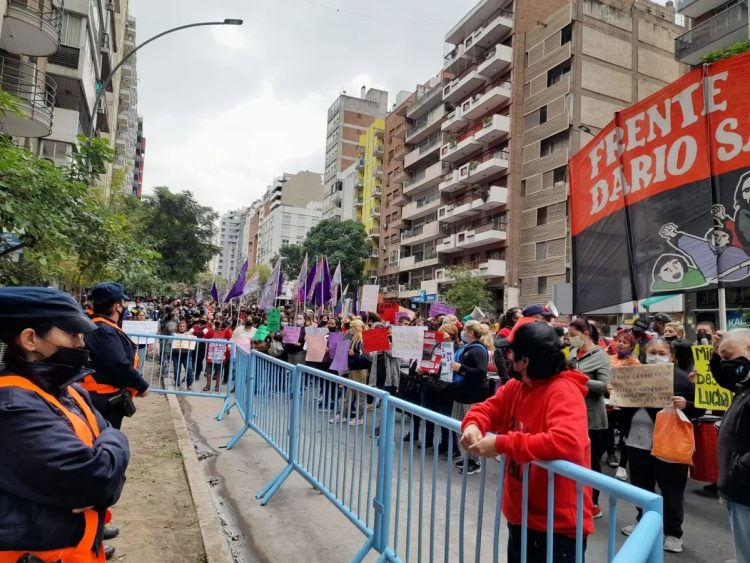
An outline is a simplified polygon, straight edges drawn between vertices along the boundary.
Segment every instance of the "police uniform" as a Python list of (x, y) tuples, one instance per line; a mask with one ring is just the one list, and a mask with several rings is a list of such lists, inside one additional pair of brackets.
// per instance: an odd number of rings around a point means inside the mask
[[(111, 427), (93, 407), (87, 393), (77, 383), (88, 371), (82, 368), (46, 361), (32, 362), (9, 351), (4, 370), (0, 372), (0, 491), (0, 563), (14, 563), (25, 560), (49, 562), (84, 563), (103, 561), (102, 534), (106, 509), (117, 501), (120, 495), (129, 458), (128, 441), (121, 432)], [(31, 328), (50, 324), (72, 334), (89, 332), (97, 328), (85, 316), (73, 298), (59, 291), (45, 288), (18, 287), (0, 289), (0, 325), (4, 328)], [(79, 513), (72, 510), (93, 506)]]
[[(140, 394), (146, 391), (149, 385), (137, 369), (137, 347), (117, 324), (103, 315), (91, 314), (91, 321), (97, 325), (96, 330), (85, 334), (85, 346), (90, 355), (89, 367), (94, 372), (83, 380), (83, 387), (89, 391), (93, 404), (106, 420), (116, 428), (120, 428), (126, 412), (125, 401), (122, 400), (122, 392), (126, 391), (133, 395)], [(100, 283), (92, 289), (92, 300), (97, 303), (117, 302), (127, 298), (120, 284), (112, 283)]]

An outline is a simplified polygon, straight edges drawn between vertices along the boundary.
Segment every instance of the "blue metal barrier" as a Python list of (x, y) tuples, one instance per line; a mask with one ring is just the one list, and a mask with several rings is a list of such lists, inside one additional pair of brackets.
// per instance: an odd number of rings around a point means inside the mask
[[(317, 489), (363, 533), (366, 542), (351, 561), (361, 561), (371, 549), (381, 554), (379, 561), (439, 560), (451, 561), (500, 559), (503, 513), (503, 494), (507, 460), (502, 455), (496, 460), (481, 460), (479, 476), (468, 476), (469, 460), (467, 453), (458, 451), (459, 421), (391, 396), (383, 391), (303, 365), (293, 366), (253, 351), (246, 357), (240, 352), (236, 385), (237, 404), (245, 424), (226, 446), (231, 449), (249, 428), (261, 435), (287, 462), (287, 466), (256, 495), (265, 506), (289, 475), (295, 471)], [(514, 465), (513, 471), (520, 471), (522, 486), (521, 560), (526, 562), (528, 547), (529, 476), (531, 467), (546, 472), (547, 494), (546, 519), (547, 562), (552, 562), (554, 541), (556, 485), (568, 478), (576, 483), (576, 561), (581, 563), (585, 551), (583, 525), (585, 488), (594, 487), (610, 498), (607, 561), (619, 563), (663, 563), (662, 497), (563, 460)], [(617, 553), (615, 545), (618, 501), (626, 502), (644, 509), (642, 519)]]
[[(214, 339), (197, 339), (186, 333), (184, 336), (173, 335), (135, 334), (127, 334), (136, 345), (139, 362), (138, 369), (149, 384), (151, 392), (217, 398), (224, 400), (222, 407), (216, 418), (221, 421), (231, 407), (231, 392), (234, 385), (238, 349), (234, 341)], [(203, 376), (207, 384), (203, 387), (199, 386), (202, 378), (195, 379), (190, 386), (188, 382), (195, 376)], [(229, 361), (223, 360), (227, 346), (229, 350)], [(219, 353), (222, 353), (222, 361), (216, 361)]]

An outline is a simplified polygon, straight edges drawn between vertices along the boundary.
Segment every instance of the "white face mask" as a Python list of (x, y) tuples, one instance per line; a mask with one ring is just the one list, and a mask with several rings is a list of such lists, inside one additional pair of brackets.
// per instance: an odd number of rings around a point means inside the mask
[(652, 354), (647, 354), (646, 359), (646, 364), (665, 364), (670, 363), (671, 359), (669, 356), (656, 355)]
[(300, 319), (296, 319), (295, 322), (295, 326), (300, 327), (302, 327), (304, 324), (304, 320)]
[(572, 347), (577, 348), (581, 348), (584, 344), (584, 339), (580, 336), (571, 336), (570, 338), (569, 336), (569, 341)]

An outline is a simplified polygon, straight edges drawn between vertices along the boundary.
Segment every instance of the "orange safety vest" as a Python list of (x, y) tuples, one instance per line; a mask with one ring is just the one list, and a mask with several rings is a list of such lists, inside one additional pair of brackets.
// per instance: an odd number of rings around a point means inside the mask
[[(39, 552), (17, 551), (0, 551), (0, 563), (17, 563), (18, 559), (29, 553), (41, 559), (46, 563), (97, 563), (106, 561), (101, 547), (98, 554), (92, 550), (99, 526), (99, 514), (91, 508), (82, 512), (85, 519), (85, 527), (83, 536), (77, 546)], [(17, 375), (0, 377), (0, 387), (16, 387), (33, 392), (60, 411), (70, 424), (77, 437), (89, 447), (93, 447), (94, 441), (99, 435), (100, 431), (94, 414), (80, 394), (71, 385), (66, 389), (77, 404), (85, 417), (85, 421), (78, 415), (72, 412), (62, 405), (58, 399), (44, 391), (27, 379)]]
[[(120, 393), (121, 389), (117, 387), (107, 384), (98, 383), (92, 375), (87, 375), (81, 382), (82, 387), (91, 393), (104, 394)], [(124, 332), (119, 326), (110, 320), (103, 317), (95, 317), (90, 320), (96, 324), (103, 323), (108, 325), (120, 332)], [(134, 358), (133, 367), (137, 369), (139, 362), (137, 353)], [(137, 393), (136, 390), (128, 388), (128, 390), (134, 397)]]

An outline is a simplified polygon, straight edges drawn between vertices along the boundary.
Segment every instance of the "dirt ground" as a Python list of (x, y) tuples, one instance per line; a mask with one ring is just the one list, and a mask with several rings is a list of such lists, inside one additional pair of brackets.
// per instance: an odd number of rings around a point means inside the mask
[(201, 535), (166, 397), (158, 394), (151, 394), (143, 399), (136, 399), (137, 413), (123, 422), (123, 430), (130, 441), (131, 457), (125, 486), (118, 504), (113, 507), (113, 524), (120, 528), (120, 536), (110, 542), (117, 550), (114, 561), (138, 563), (147, 562), (172, 563), (201, 563), (206, 561)]

